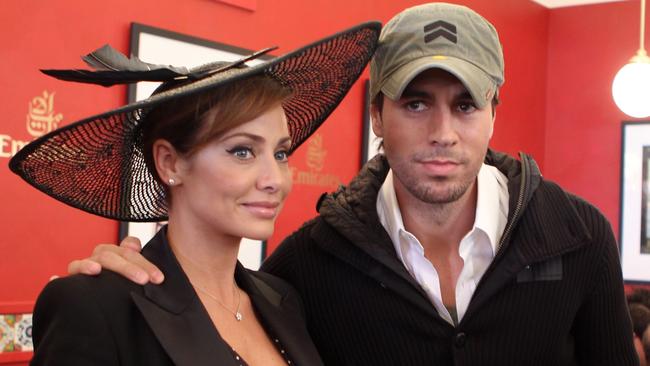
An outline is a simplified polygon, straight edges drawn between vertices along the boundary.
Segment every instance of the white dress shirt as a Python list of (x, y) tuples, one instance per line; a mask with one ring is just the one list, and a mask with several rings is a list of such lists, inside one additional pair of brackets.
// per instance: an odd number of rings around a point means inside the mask
[[(459, 244), (459, 254), (464, 263), (456, 285), (455, 294), (457, 318), (459, 322), (464, 315), (479, 281), (494, 258), (497, 246), (502, 235), (507, 221), (509, 196), (507, 188), (507, 177), (494, 167), (483, 164), (479, 171), (477, 180), (478, 190), (474, 226), (463, 238)], [(433, 265), (424, 255), (424, 250), (418, 239), (404, 228), (402, 217), (395, 193), (392, 170), (390, 170), (379, 192), (376, 205), (380, 221), (391, 238), (398, 257), (413, 278), (420, 284), (441, 317), (453, 325), (454, 321), (442, 300), (439, 276)]]

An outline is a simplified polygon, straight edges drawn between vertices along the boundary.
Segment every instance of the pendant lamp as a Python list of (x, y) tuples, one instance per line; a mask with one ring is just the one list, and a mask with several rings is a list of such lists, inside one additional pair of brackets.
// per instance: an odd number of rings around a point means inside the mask
[(641, 4), (640, 21), (640, 46), (635, 56), (631, 58), (629, 63), (625, 65), (619, 70), (614, 79), (612, 86), (613, 99), (620, 110), (629, 116), (637, 118), (644, 118), (650, 116), (650, 60), (645, 49), (644, 44), (645, 12), (645, 0), (640, 0)]

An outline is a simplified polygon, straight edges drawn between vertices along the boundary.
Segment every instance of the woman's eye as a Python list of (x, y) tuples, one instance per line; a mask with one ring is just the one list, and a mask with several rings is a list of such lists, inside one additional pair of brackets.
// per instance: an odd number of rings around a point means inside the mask
[(277, 151), (275, 154), (275, 159), (282, 162), (288, 161), (288, 151), (283, 150), (281, 151)]
[(254, 157), (254, 155), (252, 149), (248, 147), (236, 147), (228, 151), (228, 152), (237, 158), (244, 160), (245, 159), (249, 159), (253, 157)]

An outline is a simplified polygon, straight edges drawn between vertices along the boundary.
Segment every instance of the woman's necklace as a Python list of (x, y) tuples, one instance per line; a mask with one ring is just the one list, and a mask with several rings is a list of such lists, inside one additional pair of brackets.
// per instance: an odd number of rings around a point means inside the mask
[(219, 300), (218, 297), (212, 294), (205, 289), (193, 283), (192, 284), (193, 286), (215, 301), (218, 304), (229, 312), (234, 315), (234, 316), (237, 321), (242, 321), (243, 317), (240, 311), (240, 307), (241, 295), (240, 291), (237, 287), (236, 283), (233, 280), (233, 289), (237, 294), (237, 304), (236, 311), (232, 311)]

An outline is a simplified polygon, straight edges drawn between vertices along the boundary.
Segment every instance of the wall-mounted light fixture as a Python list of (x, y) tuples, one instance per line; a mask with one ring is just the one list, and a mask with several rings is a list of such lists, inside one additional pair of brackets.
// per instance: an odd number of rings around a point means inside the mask
[(647, 54), (644, 45), (645, 11), (645, 0), (641, 0), (640, 27), (640, 47), (635, 56), (631, 58), (629, 63), (625, 65), (619, 70), (614, 79), (612, 86), (612, 92), (614, 101), (621, 111), (632, 117), (639, 118), (644, 118), (650, 116), (650, 58)]

